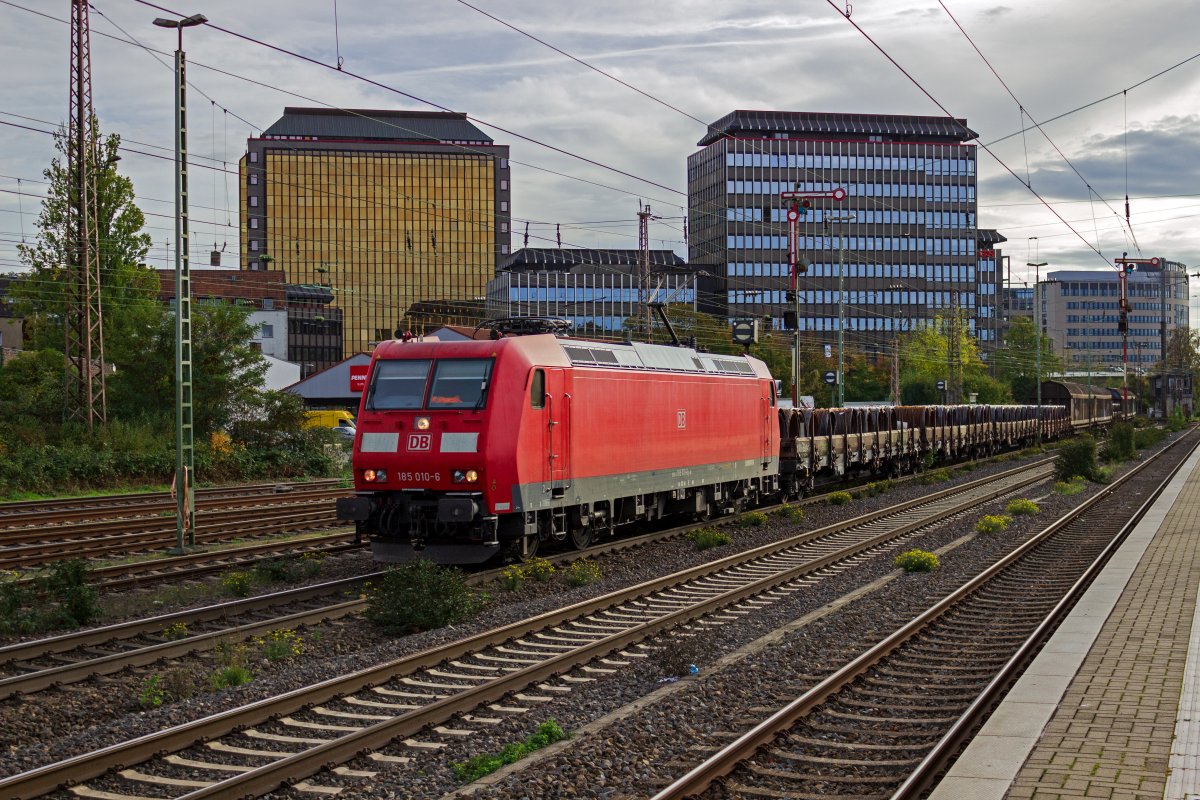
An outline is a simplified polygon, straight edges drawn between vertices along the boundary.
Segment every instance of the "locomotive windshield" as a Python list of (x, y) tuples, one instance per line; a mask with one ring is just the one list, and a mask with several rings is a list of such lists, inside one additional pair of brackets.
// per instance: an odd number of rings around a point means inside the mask
[(431, 364), (431, 360), (379, 360), (376, 365), (370, 389), (367, 407), (377, 410), (420, 409), (423, 403)]
[(429, 401), (429, 409), (448, 408), (467, 408), (478, 409), (483, 407), (486, 401), (488, 386), (493, 363), (493, 359), (455, 359), (453, 360), (441, 360), (437, 363)]

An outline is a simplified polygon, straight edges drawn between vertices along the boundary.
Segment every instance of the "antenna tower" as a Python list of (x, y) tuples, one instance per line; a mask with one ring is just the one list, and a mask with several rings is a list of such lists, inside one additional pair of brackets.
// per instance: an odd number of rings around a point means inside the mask
[(96, 174), (98, 153), (92, 101), (88, 4), (85, 0), (71, 0), (70, 93), (67, 152), (68, 172), (71, 181), (67, 211), (68, 243), (65, 287), (65, 351), (67, 371), (66, 419), (84, 422), (90, 430), (106, 420), (106, 405), (100, 283), (100, 257), (98, 228)]

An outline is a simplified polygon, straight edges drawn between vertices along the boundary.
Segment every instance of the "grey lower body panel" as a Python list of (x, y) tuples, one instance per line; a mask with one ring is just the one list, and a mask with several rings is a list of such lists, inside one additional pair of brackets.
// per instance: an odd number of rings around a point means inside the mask
[(779, 457), (774, 455), (765, 459), (751, 459), (674, 469), (648, 471), (628, 474), (581, 478), (572, 478), (561, 481), (531, 483), (514, 486), (512, 502), (514, 512), (544, 510), (586, 504), (596, 504), (621, 498), (685, 490), (748, 480), (763, 479), (775, 480), (779, 470)]

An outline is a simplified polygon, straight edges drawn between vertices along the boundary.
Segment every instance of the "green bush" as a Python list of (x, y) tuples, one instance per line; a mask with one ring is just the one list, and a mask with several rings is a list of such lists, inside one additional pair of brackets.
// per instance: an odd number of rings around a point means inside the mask
[(24, 635), (71, 628), (89, 624), (101, 615), (98, 591), (88, 583), (91, 567), (84, 560), (56, 561), (37, 573), (27, 582), (19, 582), (15, 574), (5, 573), (13, 577), (0, 583), (0, 635)]
[(1178, 406), (1166, 421), (1168, 430), (1172, 432), (1177, 432), (1182, 430), (1189, 425), (1189, 421)]
[(1036, 503), (1027, 499), (1022, 498), (1020, 499), (1014, 499), (1009, 502), (1006, 507), (1006, 513), (1013, 516), (1039, 513), (1040, 509)]
[(900, 554), (895, 557), (893, 565), (907, 572), (928, 572), (938, 569), (940, 562), (938, 557), (935, 553), (914, 549)]
[(365, 615), (368, 621), (390, 632), (402, 634), (434, 629), (466, 620), (478, 613), (483, 603), (482, 599), (468, 587), (460, 571), (421, 559), (388, 569), (378, 583), (370, 588)]
[(740, 524), (747, 527), (758, 527), (764, 525), (768, 522), (768, 515), (762, 512), (754, 511), (743, 515), (740, 521)]
[(144, 708), (151, 708), (159, 706), (163, 703), (166, 697), (165, 690), (162, 685), (162, 679), (157, 675), (150, 675), (145, 678), (142, 683), (139, 690), (138, 699), (139, 704)]
[(732, 541), (731, 537), (726, 533), (712, 528), (701, 528), (687, 533), (686, 538), (695, 545), (696, 549), (701, 551), (728, 544)]
[(844, 505), (851, 502), (853, 498), (850, 492), (844, 491), (835, 491), (828, 496), (828, 502), (833, 505)]
[(1134, 445), (1136, 449), (1142, 449), (1156, 445), (1163, 441), (1166, 437), (1167, 433), (1164, 429), (1156, 427), (1146, 427), (1136, 431), (1134, 438)]
[(978, 520), (975, 527), (976, 532), (987, 534), (1000, 532), (1008, 527), (1012, 520), (1011, 516), (1003, 515), (985, 515)]
[(1132, 426), (1123, 422), (1117, 422), (1112, 427), (1108, 439), (1103, 448), (1101, 456), (1104, 460), (1118, 462), (1127, 460), (1135, 456), (1135, 432)]
[(782, 519), (794, 521), (798, 521), (804, 519), (805, 515), (804, 509), (798, 506), (784, 504), (775, 511), (776, 515)]
[(497, 754), (476, 756), (465, 762), (455, 762), (450, 765), (457, 780), (463, 783), (469, 783), (494, 772), (507, 764), (511, 764), (540, 749), (567, 738), (567, 734), (563, 730), (555, 721), (551, 720), (539, 725), (534, 734), (530, 735), (524, 742), (509, 744)]
[(1054, 485), (1054, 491), (1064, 496), (1071, 496), (1076, 495), (1082, 492), (1086, 489), (1086, 481), (1080, 477), (1076, 477), (1068, 481), (1056, 481)]
[(1058, 450), (1055, 465), (1055, 477), (1061, 481), (1067, 481), (1076, 476), (1089, 480), (1094, 476), (1097, 465), (1096, 442), (1091, 436), (1084, 434), (1073, 440), (1062, 443)]
[(567, 582), (572, 586), (581, 586), (590, 584), (600, 580), (602, 576), (598, 565), (589, 559), (580, 559), (571, 563), (564, 571)]

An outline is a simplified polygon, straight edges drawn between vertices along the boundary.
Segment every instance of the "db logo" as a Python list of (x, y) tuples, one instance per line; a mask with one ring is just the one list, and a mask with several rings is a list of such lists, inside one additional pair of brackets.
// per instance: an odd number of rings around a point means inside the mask
[(686, 410), (677, 410), (677, 429), (686, 429)]
[(432, 434), (410, 434), (408, 438), (408, 450), (413, 451), (431, 451), (432, 439)]

